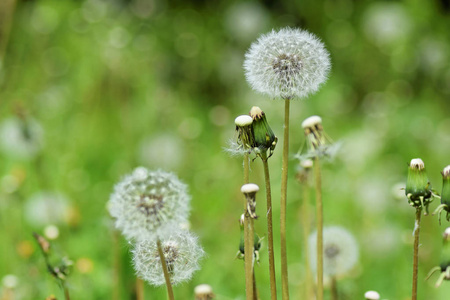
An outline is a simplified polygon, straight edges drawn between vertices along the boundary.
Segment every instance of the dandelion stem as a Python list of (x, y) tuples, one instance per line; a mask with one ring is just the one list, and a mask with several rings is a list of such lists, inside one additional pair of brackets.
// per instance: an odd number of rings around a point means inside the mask
[(257, 286), (256, 284), (255, 271), (253, 266), (253, 300), (257, 300), (259, 299), (258, 294)]
[(302, 185), (303, 191), (303, 203), (301, 211), (301, 218), (300, 218), (303, 222), (303, 231), (304, 245), (305, 259), (306, 277), (305, 284), (306, 286), (305, 291), (305, 295), (306, 295), (305, 299), (312, 299), (313, 291), (312, 285), (313, 281), (312, 276), (309, 259), (308, 238), (311, 230), (310, 227), (311, 223), (310, 219), (309, 206), (309, 187), (307, 182)]
[(417, 207), (416, 210), (415, 220), (414, 235), (414, 246), (413, 267), (413, 272), (412, 293), (412, 300), (416, 300), (417, 299), (417, 295), (418, 263), (419, 241), (420, 226), (421, 212), (421, 207)]
[(285, 101), (285, 108), (284, 131), (282, 163), (281, 189), (280, 206), (280, 231), (281, 243), (280, 247), (281, 257), (282, 289), (282, 300), (289, 300), (288, 274), (287, 263), (286, 231), (286, 210), (287, 190), (288, 168), (289, 140), (289, 112), (290, 100), (288, 97)]
[(113, 230), (112, 234), (113, 236), (113, 287), (113, 291), (112, 300), (119, 300), (120, 298), (120, 292), (121, 274), (121, 259), (120, 255), (119, 238), (119, 233), (117, 230)]
[(331, 282), (331, 299), (334, 300), (338, 300), (338, 296), (337, 281), (335, 277), (333, 276), (332, 275)]
[(69, 291), (67, 287), (63, 282), (63, 288), (64, 292), (65, 300), (70, 300), (70, 298)]
[(271, 299), (273, 300), (277, 300), (276, 282), (275, 267), (274, 257), (273, 234), (272, 208), (271, 191), (271, 187), (269, 170), (267, 157), (267, 153), (263, 152), (261, 156), (262, 161), (264, 169), (265, 181), (266, 192), (267, 212), (267, 220), (268, 242), (268, 246), (269, 268), (270, 279)]
[(165, 258), (161, 244), (161, 242), (158, 238), (157, 240), (157, 245), (159, 256), (161, 261), (162, 267), (164, 274), (168, 295), (168, 299), (170, 300), (174, 300), (174, 297), (171, 282), (170, 277), (167, 266)]
[(138, 278), (137, 277), (136, 284), (136, 300), (144, 300), (144, 283), (142, 279)]
[(323, 205), (322, 201), (321, 180), (321, 175), (319, 158), (317, 156), (314, 163), (315, 169), (315, 178), (316, 200), (316, 208), (317, 230), (317, 300), (323, 300)]
[[(244, 260), (245, 266), (246, 288), (246, 300), (253, 300), (253, 242), (254, 238), (253, 233), (253, 221), (250, 216), (247, 210), (247, 202), (244, 202)], [(245, 184), (249, 183), (249, 156), (247, 152), (244, 156), (244, 160), (243, 164), (244, 168), (244, 182)]]

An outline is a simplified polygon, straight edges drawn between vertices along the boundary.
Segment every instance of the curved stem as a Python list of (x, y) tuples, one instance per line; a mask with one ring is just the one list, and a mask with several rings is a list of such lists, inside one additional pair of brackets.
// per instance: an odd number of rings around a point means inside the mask
[(273, 234), (272, 206), (271, 193), (271, 187), (269, 170), (267, 158), (267, 154), (264, 152), (261, 157), (264, 169), (265, 181), (266, 192), (267, 212), (267, 220), (268, 242), (268, 246), (269, 268), (270, 281), (271, 299), (273, 300), (277, 300), (276, 282), (275, 267), (274, 257)]
[(162, 266), (163, 271), (167, 289), (168, 295), (168, 299), (170, 300), (174, 300), (174, 298), (171, 281), (163, 251), (161, 244), (161, 242), (158, 238), (157, 240), (157, 246), (160, 259)]
[(418, 263), (419, 241), (420, 227), (421, 211), (421, 207), (417, 207), (419, 208), (416, 208), (415, 223), (414, 232), (414, 246), (413, 267), (413, 272), (412, 293), (412, 300), (416, 300), (417, 298), (417, 291)]
[(321, 175), (319, 158), (317, 156), (314, 162), (315, 172), (315, 178), (316, 200), (316, 208), (317, 230), (317, 300), (323, 300), (323, 205), (322, 201), (321, 180)]
[(289, 140), (289, 113), (290, 99), (285, 99), (285, 108), (284, 131), (282, 163), (281, 189), (280, 206), (280, 233), (281, 243), (280, 247), (281, 257), (282, 293), (282, 300), (289, 300), (288, 272), (287, 265), (287, 257), (286, 234), (286, 210), (288, 169)]

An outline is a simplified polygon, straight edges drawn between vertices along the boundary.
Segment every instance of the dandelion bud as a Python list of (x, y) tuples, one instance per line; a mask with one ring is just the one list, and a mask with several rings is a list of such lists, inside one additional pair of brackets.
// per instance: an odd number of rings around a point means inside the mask
[(367, 291), (364, 295), (365, 299), (368, 300), (379, 300), (380, 298), (380, 296), (378, 292), (374, 291)]
[(244, 184), (241, 188), (241, 192), (244, 194), (247, 201), (247, 212), (250, 216), (251, 218), (255, 219), (257, 218), (256, 213), (256, 198), (255, 196), (259, 189), (258, 185), (251, 183), (247, 184)]
[[(244, 231), (244, 224), (245, 216), (246, 215), (242, 214), (239, 221), (240, 225), (240, 237), (239, 250), (236, 256), (236, 257), (240, 259), (244, 259), (245, 253)], [(255, 259), (259, 264), (259, 251), (261, 248), (262, 244), (261, 242), (262, 238), (260, 238), (255, 232), (254, 235), (254, 255)]]
[(313, 165), (313, 161), (310, 159), (304, 159), (306, 160), (301, 160), (297, 168), (297, 173), (296, 177), (297, 179), (301, 184), (306, 183), (307, 183), (310, 177), (311, 172)]
[(195, 300), (210, 300), (216, 297), (215, 296), (214, 294), (211, 286), (207, 284), (201, 284), (197, 286), (196, 286), (194, 290), (195, 296)]
[(441, 196), (441, 204), (446, 204), (450, 209), (450, 165), (446, 167), (445, 167), (442, 173), (443, 179), (443, 186)]
[(114, 192), (110, 198), (110, 204), (108, 207), (111, 215), (116, 219), (115, 224), (118, 229), (120, 229), (127, 239), (142, 240), (154, 239), (158, 237), (166, 235), (170, 228), (186, 222), (189, 210), (190, 197), (187, 193), (187, 186), (184, 184), (173, 174), (161, 171), (151, 171), (141, 167), (136, 169), (133, 173), (126, 176), (114, 188)]
[(277, 138), (274, 134), (266, 119), (265, 113), (257, 106), (253, 106), (250, 111), (250, 115), (253, 120), (252, 126), (254, 135), (255, 144), (254, 146), (265, 152), (266, 150), (270, 149), (269, 157), (272, 155), (277, 143)]
[(443, 234), (443, 246), (441, 252), (441, 256), (440, 265), (433, 268), (429, 273), (426, 279), (430, 278), (432, 274), (436, 272), (440, 272), (441, 273), (436, 283), (436, 287), (440, 286), (444, 279), (445, 280), (450, 280), (450, 227), (446, 228)]
[(416, 158), (411, 160), (408, 170), (408, 175), (405, 193), (408, 199), (409, 204), (417, 208), (421, 208), (425, 207), (427, 209), (433, 198), (432, 199), (431, 185), (426, 174), (424, 162), (420, 158)]
[(302, 123), (302, 127), (304, 130), (305, 135), (308, 141), (311, 148), (315, 150), (318, 150), (320, 146), (324, 146), (326, 142), (325, 136), (323, 131), (322, 120), (319, 116), (311, 116), (303, 121)]
[(236, 130), (238, 133), (238, 143), (240, 147), (246, 150), (249, 150), (253, 148), (255, 141), (254, 143), (254, 138), (252, 126), (253, 120), (250, 116), (246, 115), (240, 115), (242, 116), (238, 116), (235, 120)]
[[(161, 239), (161, 243), (164, 256), (172, 284), (175, 285), (190, 279), (195, 271), (199, 269), (199, 260), (204, 256), (204, 252), (199, 244), (196, 236), (186, 230), (178, 230)], [(135, 270), (138, 276), (153, 285), (158, 286), (165, 284), (164, 276), (156, 241), (152, 240), (143, 240), (138, 242), (132, 251), (133, 255), (133, 261)]]

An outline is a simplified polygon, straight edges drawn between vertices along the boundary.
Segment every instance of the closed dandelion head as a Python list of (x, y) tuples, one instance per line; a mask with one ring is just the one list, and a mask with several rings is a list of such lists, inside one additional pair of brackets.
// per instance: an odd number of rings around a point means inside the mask
[(439, 272), (441, 274), (440, 275), (435, 285), (437, 287), (441, 285), (444, 280), (450, 280), (450, 227), (446, 228), (443, 234), (443, 245), (441, 251), (441, 255), (440, 262), (439, 266), (434, 267), (429, 273), (427, 277), (426, 276), (426, 280), (430, 278), (435, 272)]
[(301, 161), (309, 159), (314, 159), (318, 157), (323, 158), (330, 160), (334, 158), (338, 151), (341, 145), (340, 143), (334, 143), (324, 130), (322, 124), (322, 118), (318, 116), (311, 116), (306, 119), (302, 122), (302, 126), (306, 139), (306, 150), (301, 150), (295, 157)]
[(442, 192), (440, 197), (441, 199), (441, 206), (440, 204), (432, 215), (439, 214), (439, 223), (441, 223), (441, 211), (445, 209), (446, 215), (446, 220), (450, 222), (450, 165), (445, 167), (441, 173), (443, 178)]
[(195, 296), (195, 300), (210, 300), (216, 297), (215, 296), (214, 294), (211, 286), (207, 284), (199, 284), (201, 285), (197, 285), (194, 290)]
[(374, 291), (367, 291), (364, 295), (365, 299), (368, 300), (379, 300), (380, 298), (380, 296), (378, 292)]
[(425, 207), (427, 215), (428, 205), (432, 202), (433, 198), (431, 189), (431, 185), (426, 174), (424, 162), (420, 158), (416, 158), (411, 160), (408, 169), (408, 176), (405, 190), (405, 194), (407, 198), (410, 205), (420, 209)]
[[(338, 277), (346, 274), (354, 267), (358, 260), (359, 254), (359, 250), (357, 242), (351, 233), (345, 229), (337, 226), (330, 227), (325, 227), (323, 231), (323, 260), (324, 275), (331, 277)], [(310, 253), (310, 264), (313, 272), (317, 272), (316, 265), (317, 256), (316, 252), (317, 242), (317, 231), (310, 236), (308, 241)]]
[(268, 123), (266, 119), (265, 113), (257, 106), (253, 106), (250, 111), (250, 116), (253, 120), (252, 124), (252, 128), (254, 136), (254, 146), (258, 151), (260, 155), (266, 156), (267, 149), (270, 150), (269, 157), (272, 155), (275, 148), (278, 140)]
[(247, 80), (252, 88), (256, 91), (274, 98), (292, 99), (293, 98), (303, 98), (317, 91), (322, 83), (326, 81), (330, 68), (330, 61), (329, 54), (320, 40), (312, 34), (304, 30), (288, 28), (284, 28), (278, 31), (273, 31), (260, 37), (257, 41), (253, 43), (245, 56), (244, 68)]
[(236, 117), (235, 121), (236, 131), (238, 136), (236, 142), (232, 141), (226, 151), (232, 155), (244, 155), (245, 153), (249, 153), (253, 150), (254, 144), (254, 138), (252, 126), (253, 119), (247, 115), (241, 115)]
[(159, 170), (155, 171), (150, 171), (143, 167), (139, 167), (130, 174), (124, 177), (114, 188), (114, 192), (111, 194), (108, 207), (111, 215), (116, 219), (115, 222), (116, 227), (121, 230), (127, 239), (134, 240), (145, 240), (152, 239), (165, 235), (170, 228), (186, 222), (189, 211), (190, 197), (187, 192), (187, 186), (183, 183), (173, 174)]
[[(198, 241), (197, 237), (188, 231), (184, 230), (179, 230), (172, 233), (161, 239), (161, 245), (172, 284), (175, 285), (188, 280), (192, 277), (193, 273), (199, 269), (199, 260), (204, 256), (204, 252)], [(133, 255), (133, 260), (134, 266), (137, 276), (152, 285), (159, 286), (165, 284), (164, 276), (156, 242), (155, 240), (143, 240), (138, 242), (132, 251)]]
[(29, 118), (12, 117), (3, 121), (0, 127), (0, 148), (6, 155), (17, 158), (26, 159), (32, 158), (40, 152), (43, 146), (43, 130), (40, 124), (36, 120)]

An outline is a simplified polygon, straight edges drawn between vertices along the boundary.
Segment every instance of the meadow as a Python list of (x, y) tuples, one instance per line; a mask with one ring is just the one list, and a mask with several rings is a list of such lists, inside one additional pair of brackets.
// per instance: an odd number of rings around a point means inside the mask
[[(279, 142), (268, 163), (271, 170), (276, 272), (280, 275), (280, 197), (284, 107), (282, 101), (252, 91), (245, 78), (243, 64), (248, 47), (262, 34), (285, 27), (306, 29), (320, 38), (330, 54), (331, 68), (327, 81), (317, 93), (306, 98), (291, 100), (289, 165), (287, 203), (287, 246), (290, 295), (292, 299), (303, 299), (305, 274), (304, 253), (305, 246), (301, 212), (303, 200), (302, 187), (295, 178), (299, 161), (293, 156), (307, 144), (301, 122), (312, 115), (321, 116), (326, 134), (342, 145), (334, 160), (322, 165), (324, 226), (342, 226), (354, 236), (359, 248), (358, 263), (338, 281), (340, 299), (363, 299), (366, 291), (377, 290), (383, 299), (411, 299), (414, 211), (404, 193), (410, 159), (421, 157), (430, 180), (438, 194), (442, 189), (441, 170), (450, 163), (450, 78), (449, 47), (450, 8), (446, 1), (259, 1), (115, 1), (5, 0), (0, 5), (0, 134), (11, 120), (34, 120), (38, 141), (33, 147), (0, 135), (0, 280), (11, 274), (18, 279), (12, 295), (4, 283), (0, 290), (0, 299), (44, 299), (52, 294), (62, 300), (64, 295), (49, 273), (32, 232), (45, 236), (49, 225), (55, 225), (59, 233), (51, 242), (56, 257), (67, 257), (74, 263), (66, 284), (73, 299), (136, 299), (135, 275), (131, 261), (131, 245), (114, 227), (107, 205), (115, 184), (139, 166), (173, 172), (190, 187), (191, 202), (190, 229), (197, 235), (206, 254), (192, 280), (174, 287), (175, 299), (194, 299), (194, 287), (205, 282), (212, 286), (217, 299), (245, 299), (244, 261), (236, 259), (240, 238), (239, 220), (244, 202), (242, 192), (242, 157), (231, 157), (224, 149), (236, 138), (234, 118), (248, 113), (252, 106), (261, 106)], [(426, 274), (439, 263), (443, 232), (450, 224), (443, 215), (441, 226), (436, 216), (423, 216), (420, 237), (418, 299), (448, 299), (450, 285), (447, 281), (435, 289), (436, 275), (425, 281)], [(250, 163), (250, 179), (262, 189), (257, 195), (255, 230), (261, 236), (266, 236), (266, 228), (263, 166), (258, 158)], [(267, 242), (264, 237), (255, 276), (261, 299), (270, 299)], [(166, 289), (145, 284), (145, 299), (166, 299)], [(330, 299), (328, 283), (325, 279), (325, 299)], [(439, 205), (439, 198), (430, 204), (431, 212)], [(277, 278), (278, 295), (281, 300), (281, 280)], [(314, 193), (311, 189), (309, 204), (314, 207)], [(315, 215), (311, 210), (312, 228)]]

